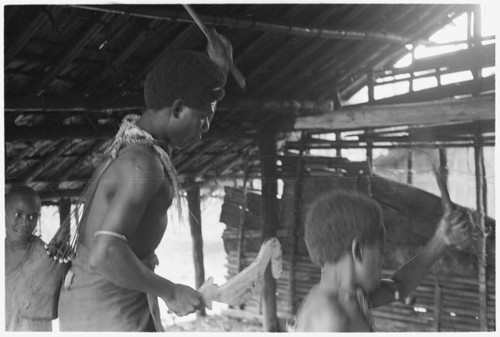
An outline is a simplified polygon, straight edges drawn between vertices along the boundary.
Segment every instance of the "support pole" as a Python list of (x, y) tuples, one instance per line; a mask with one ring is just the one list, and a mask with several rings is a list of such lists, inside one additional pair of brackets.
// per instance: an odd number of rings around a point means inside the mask
[(413, 180), (413, 176), (412, 172), (413, 168), (413, 149), (411, 146), (409, 149), (408, 147), (408, 151), (407, 170), (407, 183), (408, 185), (412, 185)]
[[(200, 190), (199, 186), (195, 184), (193, 180), (191, 180), (191, 184), (187, 190), (187, 198), (189, 213), (189, 219), (191, 234), (193, 241), (193, 254), (195, 274), (195, 284), (197, 289), (202, 285), (205, 280), (204, 262), (203, 255), (203, 240), (201, 226), (200, 196)], [(207, 316), (204, 308), (196, 311), (197, 317)]]
[[(247, 195), (247, 186), (248, 178), (250, 170), (250, 164), (245, 169), (245, 173), (243, 183), (243, 203), (240, 210), (240, 216), (238, 230), (238, 234), (237, 257), (237, 267), (238, 273), (244, 269), (243, 262), (244, 254), (245, 228), (246, 223)], [(239, 306), (241, 311), (244, 307), (244, 303)]]
[(474, 146), (475, 161), (476, 192), (477, 212), (477, 222), (480, 234), (477, 246), (478, 272), (479, 300), (479, 317), (480, 331), (488, 331), (487, 308), (487, 297), (488, 293), (487, 288), (487, 268), (486, 257), (487, 253), (486, 249), (487, 239), (487, 233), (485, 225), (485, 217), (484, 206), (485, 202), (483, 193), (485, 177), (484, 166), (483, 148), (481, 140), (480, 126), (476, 132), (475, 147)]
[[(262, 207), (263, 219), (262, 240), (272, 236), (276, 236), (277, 229), (279, 221), (278, 213), (277, 190), (277, 169), (276, 165), (277, 159), (277, 146), (274, 132), (267, 130), (263, 130), (259, 139), (259, 145), (261, 169), (262, 191)], [(263, 326), (265, 332), (279, 332), (277, 316), (276, 295), (276, 280), (273, 278), (269, 264), (264, 274), (264, 284), (262, 293), (263, 305)]]
[(434, 331), (439, 332), (440, 330), (440, 325), (442, 306), (442, 292), (441, 287), (436, 279), (435, 283), (434, 292)]
[(448, 170), (447, 157), (447, 153), (445, 148), (443, 147), (439, 147), (439, 157), (440, 163), (439, 172), (442, 179), (442, 180), (447, 188), (448, 184), (448, 175), (449, 171)]
[(302, 210), (301, 206), (302, 202), (303, 157), (308, 137), (308, 132), (303, 131), (301, 138), (301, 144), (296, 168), (295, 177), (294, 214), (295, 222), (292, 224), (290, 238), (291, 243), (290, 254), (290, 264), (289, 287), (289, 297), (292, 319), (297, 313), (297, 307), (296, 284), (295, 274), (296, 268), (296, 259), (298, 240), (301, 235), (300, 231), (302, 220)]

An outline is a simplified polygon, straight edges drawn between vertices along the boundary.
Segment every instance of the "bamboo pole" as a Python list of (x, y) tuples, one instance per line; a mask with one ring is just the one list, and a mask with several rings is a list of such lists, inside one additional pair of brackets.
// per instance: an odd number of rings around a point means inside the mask
[[(341, 39), (352, 40), (375, 41), (404, 45), (405, 43), (414, 42), (410, 37), (406, 37), (391, 33), (379, 31), (363, 31), (340, 29), (330, 29), (307, 27), (303, 27), (263, 22), (253, 20), (237, 19), (220, 16), (216, 17), (203, 15), (199, 15), (200, 21), (209, 26), (221, 26), (236, 29), (253, 30), (267, 32), (280, 33), (290, 35), (309, 37), (317, 39)], [(73, 7), (91, 10), (123, 15), (140, 17), (149, 19), (162, 20), (177, 22), (193, 23), (193, 19), (188, 15), (174, 11), (163, 10), (161, 12), (153, 8), (132, 11), (130, 7), (123, 9), (118, 6), (107, 6), (77, 5)], [(429, 41), (420, 41), (423, 43)]]
[(448, 187), (448, 172), (449, 174), (447, 159), (447, 153), (445, 148), (443, 147), (439, 147), (438, 152), (439, 150), (439, 161), (440, 159), (439, 173), (443, 182), (444, 183), (446, 188)]
[[(238, 273), (243, 270), (244, 266), (242, 263), (244, 242), (245, 236), (246, 213), (247, 205), (247, 185), (249, 173), (250, 166), (246, 166), (245, 173), (243, 183), (243, 204), (241, 205), (239, 222), (238, 231), (237, 236), (238, 234), (237, 251), (237, 271)], [(243, 310), (244, 304), (242, 304), (238, 307)]]
[[(274, 134), (265, 130), (261, 135), (261, 137), (258, 142), (261, 159), (262, 201), (262, 213), (263, 219), (262, 240), (276, 235), (279, 219), (278, 215), (277, 190), (277, 169), (276, 165), (277, 159), (277, 146)], [(262, 291), (264, 325), (264, 331), (269, 332), (278, 332), (279, 330), (277, 315), (276, 298), (276, 282), (271, 273), (270, 266), (268, 266), (264, 274), (264, 285)]]
[(412, 171), (413, 169), (413, 149), (414, 148), (410, 147), (407, 152), (408, 153), (407, 168), (407, 184), (412, 185), (413, 177)]
[[(195, 274), (195, 284), (197, 289), (202, 285), (205, 280), (204, 260), (203, 253), (203, 240), (201, 226), (200, 192), (199, 186), (191, 179), (191, 185), (187, 190), (187, 198), (189, 213), (189, 220), (191, 232), (191, 236), (193, 241), (192, 253), (193, 255)], [(196, 311), (197, 317), (201, 317), (206, 316), (205, 308), (202, 308)]]
[(477, 250), (478, 266), (479, 296), (479, 310), (480, 331), (488, 331), (487, 312), (487, 272), (486, 257), (487, 253), (486, 249), (487, 239), (485, 221), (484, 205), (486, 201), (483, 197), (484, 181), (485, 181), (483, 149), (481, 139), (481, 134), (479, 125), (476, 132), (475, 148), (474, 146), (475, 162), (476, 190), (477, 216), (477, 222), (480, 233)]
[(292, 317), (297, 313), (297, 302), (295, 288), (296, 284), (296, 280), (295, 276), (296, 272), (296, 256), (298, 241), (298, 236), (302, 218), (302, 185), (303, 157), (308, 137), (308, 132), (302, 132), (301, 139), (301, 146), (299, 152), (296, 169), (295, 176), (294, 214), (295, 220), (292, 226), (292, 230), (290, 236), (290, 246), (291, 244), (290, 255), (289, 288), (289, 298)]
[(435, 284), (434, 293), (434, 331), (439, 332), (440, 330), (441, 313), (442, 309), (442, 297), (441, 288), (438, 282), (436, 280)]

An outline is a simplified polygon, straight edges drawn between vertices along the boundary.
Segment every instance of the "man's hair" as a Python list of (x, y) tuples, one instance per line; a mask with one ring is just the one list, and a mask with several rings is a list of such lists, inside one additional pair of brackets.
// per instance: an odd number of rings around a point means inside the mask
[(5, 202), (6, 204), (10, 202), (14, 197), (23, 196), (29, 196), (39, 200), (40, 205), (41, 203), (40, 198), (37, 192), (33, 189), (27, 186), (23, 185), (13, 185), (5, 196)]
[(310, 256), (313, 262), (320, 265), (337, 262), (346, 252), (350, 251), (353, 239), (358, 238), (362, 243), (373, 244), (377, 239), (383, 241), (385, 237), (385, 231), (381, 207), (375, 200), (364, 194), (358, 192), (346, 190), (336, 190), (322, 194), (313, 201), (306, 216), (305, 229), (305, 241)]
[(222, 99), (224, 95), (224, 87), (226, 80), (226, 76), (220, 67), (207, 56), (201, 53), (192, 51), (177, 51), (171, 53), (153, 68), (147, 76), (145, 81), (144, 88), (145, 103), (148, 110), (160, 110), (171, 105), (175, 99), (182, 99), (188, 107), (197, 109), (201, 108), (205, 108), (211, 109), (211, 104)]

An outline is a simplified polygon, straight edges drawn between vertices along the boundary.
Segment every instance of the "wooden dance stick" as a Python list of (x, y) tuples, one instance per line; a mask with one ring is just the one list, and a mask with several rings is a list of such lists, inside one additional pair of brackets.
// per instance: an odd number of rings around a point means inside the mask
[(202, 294), (207, 308), (211, 310), (213, 301), (225, 303), (233, 306), (237, 306), (244, 303), (250, 299), (261, 284), (263, 280), (263, 276), (267, 266), (271, 262), (272, 275), (276, 280), (280, 277), (282, 270), (282, 258), (281, 245), (276, 237), (271, 237), (264, 241), (256, 258), (249, 266), (234, 276), (221, 286), (213, 283), (213, 277), (208, 278), (198, 290)]
[[(204, 23), (200, 20), (198, 16), (194, 11), (191, 6), (187, 4), (183, 4), (184, 7), (189, 14), (200, 29), (206, 37), (210, 45), (222, 44), (218, 41), (215, 41), (212, 34), (208, 30)], [(239, 86), (244, 89), (246, 85), (246, 81), (243, 75), (239, 70), (234, 64), (232, 57), (226, 49), (227, 48), (222, 49), (226, 51), (224, 54), (230, 70)]]

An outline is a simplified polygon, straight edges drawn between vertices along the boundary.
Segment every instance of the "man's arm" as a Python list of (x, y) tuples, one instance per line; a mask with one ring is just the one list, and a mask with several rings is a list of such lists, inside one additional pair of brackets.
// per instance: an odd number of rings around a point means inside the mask
[[(146, 207), (151, 199), (157, 192), (163, 181), (164, 174), (161, 164), (148, 148), (137, 146), (122, 154), (118, 159), (108, 178), (117, 179), (117, 187), (102, 220), (99, 230), (114, 232), (129, 237), (137, 230)], [(106, 279), (122, 287), (148, 293), (163, 298), (171, 310), (178, 315), (183, 316), (193, 311), (202, 304), (201, 295), (191, 288), (173, 283), (157, 275), (145, 266), (136, 256), (126, 242), (115, 237), (106, 235), (100, 235), (95, 238), (91, 247), (90, 264)]]
[(460, 212), (452, 212), (444, 214), (438, 225), (436, 232), (430, 240), (418, 254), (395, 271), (389, 280), (381, 280), (380, 286), (377, 290), (370, 294), (370, 300), (372, 307), (376, 307), (388, 304), (395, 300), (402, 300), (410, 295), (413, 290), (417, 287), (436, 261), (437, 261), (446, 249), (448, 245), (453, 245), (459, 247), (466, 247), (470, 242), (470, 235), (467, 234), (468, 229), (466, 220), (462, 217)]

